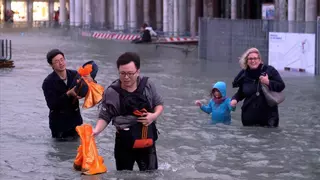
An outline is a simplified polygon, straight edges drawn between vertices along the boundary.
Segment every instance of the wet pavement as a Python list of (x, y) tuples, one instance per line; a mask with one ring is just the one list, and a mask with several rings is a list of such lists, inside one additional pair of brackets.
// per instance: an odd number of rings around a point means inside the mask
[[(240, 69), (236, 61), (229, 63), (207, 61), (196, 59), (195, 51), (187, 56), (179, 49), (160, 47), (156, 49), (154, 45), (134, 45), (123, 42), (84, 39), (73, 35), (71, 39), (66, 32), (36, 30), (28, 32), (0, 32), (0, 38), (12, 39), (13, 45), (13, 57), (16, 67), (12, 69), (0, 69), (0, 177), (7, 180), (26, 179), (108, 179), (116, 180), (126, 179), (156, 179), (160, 180), (183, 179), (208, 179), (229, 180), (233, 179), (246, 180), (257, 179), (261, 180), (274, 179), (285, 180), (304, 179), (313, 180), (320, 179), (320, 99), (318, 91), (320, 87), (320, 78), (302, 75), (296, 73), (282, 72), (286, 85), (286, 101), (280, 105), (280, 127), (276, 129), (242, 127), (240, 119), (240, 105), (232, 116), (232, 126), (220, 125), (214, 126), (209, 124), (210, 117), (198, 109), (194, 104), (195, 99), (208, 100), (211, 84), (218, 80), (226, 81), (228, 85), (228, 93), (230, 97), (235, 91), (231, 86), (231, 82)], [(100, 154), (104, 157), (108, 169), (108, 173), (96, 176), (81, 176), (79, 172), (73, 170), (72, 166), (79, 142), (55, 142), (51, 139), (48, 124), (48, 111), (41, 88), (42, 80), (52, 71), (46, 62), (45, 55), (50, 48), (58, 48), (65, 52), (68, 67), (75, 69), (88, 60), (95, 60), (100, 68), (97, 78), (98, 82), (105, 86), (109, 85), (117, 76), (115, 60), (120, 54), (126, 51), (134, 51), (140, 53), (142, 60), (141, 70), (143, 75), (149, 76), (156, 83), (159, 93), (163, 95), (165, 102), (165, 112), (158, 121), (158, 127), (161, 133), (157, 145), (157, 149), (159, 161), (159, 170), (155, 172), (143, 173), (137, 171), (131, 172), (116, 172), (113, 152), (115, 131), (114, 127), (110, 126), (96, 138)], [(98, 111), (96, 107), (82, 112), (85, 122), (95, 124)]]

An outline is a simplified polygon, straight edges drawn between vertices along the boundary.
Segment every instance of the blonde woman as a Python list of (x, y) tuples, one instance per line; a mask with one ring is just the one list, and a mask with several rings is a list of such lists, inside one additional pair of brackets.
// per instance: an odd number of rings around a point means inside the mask
[(273, 67), (268, 65), (263, 64), (259, 50), (255, 48), (250, 48), (242, 55), (239, 61), (240, 65), (242, 69), (239, 73), (235, 78), (233, 82), (233, 87), (238, 89), (238, 90), (233, 97), (230, 103), (232, 107), (236, 106), (238, 102), (244, 100), (242, 107), (241, 119), (244, 126), (259, 126), (274, 127), (278, 127), (279, 123), (279, 119), (278, 106), (269, 107), (267, 103), (263, 93), (261, 89), (261, 84), (265, 84), (273, 91), (279, 92), (284, 91), (285, 85), (280, 75), (277, 70)]

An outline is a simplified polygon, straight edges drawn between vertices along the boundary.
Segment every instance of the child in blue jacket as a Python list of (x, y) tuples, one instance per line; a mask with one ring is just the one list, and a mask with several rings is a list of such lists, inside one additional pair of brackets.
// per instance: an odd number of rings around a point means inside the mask
[(235, 108), (230, 106), (230, 104), (231, 98), (227, 98), (226, 95), (226, 83), (224, 82), (219, 81), (213, 85), (211, 95), (212, 99), (210, 100), (208, 105), (203, 105), (198, 99), (195, 103), (199, 106), (201, 110), (209, 114), (211, 113), (212, 117), (212, 124), (221, 123), (228, 125), (232, 124), (231, 123), (231, 111), (235, 111)]

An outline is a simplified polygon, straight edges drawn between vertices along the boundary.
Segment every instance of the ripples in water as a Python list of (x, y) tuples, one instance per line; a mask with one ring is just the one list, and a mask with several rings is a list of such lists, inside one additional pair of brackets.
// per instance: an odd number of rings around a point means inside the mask
[[(279, 179), (283, 180), (304, 179), (320, 179), (320, 152), (319, 97), (317, 91), (320, 86), (319, 78), (300, 76), (296, 76), (291, 73), (281, 72), (287, 85), (285, 92), (287, 96), (285, 102), (280, 105), (280, 127), (276, 129), (242, 127), (240, 120), (240, 106), (232, 115), (232, 125), (210, 125), (210, 116), (200, 111), (194, 104), (195, 99), (208, 100), (211, 84), (218, 80), (226, 81), (229, 86), (227, 95), (231, 96), (236, 91), (230, 87), (233, 78), (239, 70), (237, 63), (231, 64), (201, 60), (190, 57), (185, 58), (178, 50), (162, 49), (155, 50), (152, 46), (138, 46), (110, 41), (84, 40), (71, 41), (63, 36), (50, 37), (43, 32), (40, 39), (37, 32), (26, 32), (23, 36), (9, 32), (7, 37), (13, 40), (14, 46), (13, 52), (16, 68), (10, 70), (0, 69), (0, 111), (1, 115), (0, 124), (0, 176), (4, 179), (136, 179), (215, 179), (223, 180), (240, 179)], [(68, 66), (75, 69), (88, 60), (95, 60), (99, 66), (97, 81), (106, 87), (117, 77), (117, 72), (115, 62), (118, 55), (125, 51), (135, 51), (141, 53), (142, 62), (142, 74), (149, 76), (156, 84), (165, 101), (165, 112), (159, 119), (158, 127), (161, 133), (157, 146), (159, 162), (159, 170), (151, 173), (131, 172), (116, 172), (113, 154), (115, 129), (111, 126), (97, 137), (99, 152), (104, 158), (109, 172), (99, 176), (82, 177), (71, 168), (79, 142), (54, 142), (50, 137), (50, 131), (48, 127), (48, 112), (41, 88), (42, 81), (51, 70), (46, 61), (45, 54), (50, 48), (60, 48), (65, 52)], [(95, 124), (98, 111), (97, 107), (82, 111), (84, 122)]]

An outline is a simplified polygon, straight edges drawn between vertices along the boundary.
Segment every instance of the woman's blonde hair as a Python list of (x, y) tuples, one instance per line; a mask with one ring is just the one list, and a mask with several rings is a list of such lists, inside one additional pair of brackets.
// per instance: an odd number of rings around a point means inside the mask
[(262, 64), (262, 60), (260, 52), (257, 48), (252, 47), (252, 48), (247, 49), (242, 55), (239, 60), (239, 63), (242, 69), (247, 69), (248, 65), (247, 64), (248, 56), (252, 53), (257, 53), (260, 59), (260, 60)]

